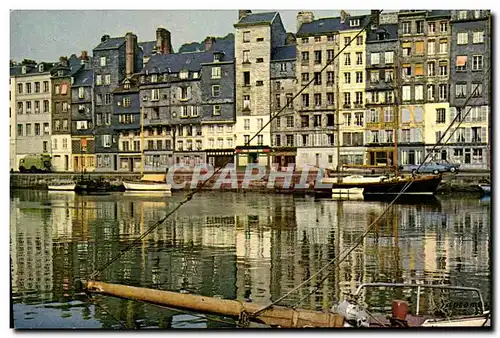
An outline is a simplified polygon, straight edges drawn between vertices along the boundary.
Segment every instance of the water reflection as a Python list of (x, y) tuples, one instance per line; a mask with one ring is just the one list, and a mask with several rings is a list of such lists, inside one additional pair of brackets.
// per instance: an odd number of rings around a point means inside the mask
[[(263, 194), (204, 193), (197, 196), (118, 261), (100, 274), (99, 279), (104, 281), (242, 300), (265, 304), (278, 298), (317, 272), (328, 262), (352, 246), (354, 242), (383, 211), (388, 202), (364, 201), (336, 201)], [(13, 192), (11, 199), (11, 264), (15, 327), (121, 327), (104, 311), (83, 300), (75, 300), (73, 282), (84, 278), (116, 254), (182, 200), (183, 195), (120, 193), (105, 195), (84, 195), (26, 190)], [(471, 197), (449, 197), (430, 200), (423, 204), (397, 204), (355, 250), (350, 253), (338, 269), (324, 271), (314, 278), (310, 286), (284, 300), (284, 304), (292, 305), (302, 298), (301, 307), (315, 309), (328, 309), (346, 292), (352, 292), (361, 282), (420, 282), (480, 287), (488, 305), (490, 297), (490, 262), (489, 249), (491, 214), (490, 203)], [(100, 296), (98, 302), (130, 327), (219, 327), (228, 325), (140, 303)], [(371, 291), (363, 294), (362, 301), (384, 309), (393, 296)], [(305, 297), (318, 283), (325, 280), (311, 297)]]

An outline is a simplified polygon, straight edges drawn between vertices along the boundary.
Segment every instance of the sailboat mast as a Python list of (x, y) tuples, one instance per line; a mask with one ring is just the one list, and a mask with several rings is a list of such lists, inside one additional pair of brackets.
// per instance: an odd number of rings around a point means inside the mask
[[(337, 183), (341, 183), (342, 179), (340, 173), (341, 168), (340, 153), (340, 110), (339, 112), (340, 104), (339, 82), (340, 80), (339, 67), (339, 63), (338, 59), (334, 61), (335, 77), (334, 82), (335, 80), (335, 96), (336, 94), (335, 103), (336, 115), (335, 120), (336, 130), (335, 128), (336, 136), (336, 141), (337, 163)], [(341, 38), (337, 34), (334, 40), (334, 45), (336, 48), (336, 55), (339, 51), (339, 39)]]
[(141, 107), (140, 110), (141, 115), (140, 122), (140, 140), (141, 160), (141, 172), (140, 170), (141, 177), (143, 176), (144, 168), (144, 108)]
[(399, 44), (397, 41), (393, 57), (394, 63), (393, 88), (393, 92), (394, 98), (393, 97), (394, 107), (394, 146), (393, 165), (395, 169), (395, 174), (398, 175), (399, 173), (398, 143), (399, 129), (399, 110), (398, 97), (399, 99), (398, 92), (399, 88), (397, 78), (398, 80), (399, 69), (398, 65), (399, 61)]

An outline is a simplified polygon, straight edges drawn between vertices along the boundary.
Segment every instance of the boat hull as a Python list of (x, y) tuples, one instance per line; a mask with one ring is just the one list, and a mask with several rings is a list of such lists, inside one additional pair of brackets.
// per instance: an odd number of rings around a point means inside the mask
[(123, 184), (126, 190), (141, 191), (171, 191), (171, 186), (170, 184), (162, 183), (152, 183), (130, 182), (123, 182)]
[(65, 184), (61, 185), (48, 185), (48, 189), (50, 190), (61, 191), (74, 191), (76, 187), (76, 184)]
[(482, 184), (478, 186), (481, 188), (483, 194), (488, 195), (492, 194), (491, 193), (491, 185), (485, 185)]
[[(432, 195), (437, 189), (442, 180), (442, 176), (428, 176), (430, 177), (411, 178), (395, 180), (388, 180), (377, 182), (341, 183), (334, 183), (329, 186), (331, 187), (320, 188), (316, 188), (315, 191), (317, 195), (326, 195), (331, 196), (332, 192), (332, 189), (340, 189), (363, 188), (363, 195), (392, 194), (398, 194), (406, 187), (404, 194), (425, 194)], [(412, 185), (406, 185), (412, 181)]]

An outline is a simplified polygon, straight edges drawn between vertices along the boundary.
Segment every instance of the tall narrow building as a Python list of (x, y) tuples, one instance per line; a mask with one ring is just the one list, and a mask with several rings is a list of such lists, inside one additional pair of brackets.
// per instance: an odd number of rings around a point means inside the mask
[(235, 30), (236, 105), (236, 125), (235, 129), (236, 139), (236, 166), (245, 166), (249, 163), (257, 163), (268, 166), (270, 165), (271, 157), (269, 156), (271, 143), (271, 136), (269, 124), (247, 145), (250, 140), (263, 126), (269, 122), (271, 114), (271, 66), (272, 48), (285, 45), (286, 37), (286, 32), (278, 12), (253, 13), (249, 11), (240, 10), (238, 21), (234, 26)]

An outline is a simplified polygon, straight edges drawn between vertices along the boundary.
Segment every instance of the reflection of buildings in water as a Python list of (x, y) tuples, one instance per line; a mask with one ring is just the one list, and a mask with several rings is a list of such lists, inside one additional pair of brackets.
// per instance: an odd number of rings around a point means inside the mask
[(14, 292), (18, 291), (23, 292), (27, 290), (36, 290), (40, 291), (39, 297), (42, 299), (50, 298), (50, 293), (44, 293), (44, 291), (51, 291), (53, 283), (52, 250), (52, 234), (51, 213), (50, 209), (38, 206), (37, 208), (24, 208), (20, 207), (21, 202), (15, 200), (11, 205), (11, 238), (11, 242), (12, 288)]
[(48, 199), (50, 200), (51, 208), (51, 216), (53, 231), (52, 233), (54, 242), (70, 242), (72, 239), (73, 231), (72, 226), (73, 214), (72, 210), (75, 210), (75, 192), (58, 192), (48, 191)]

